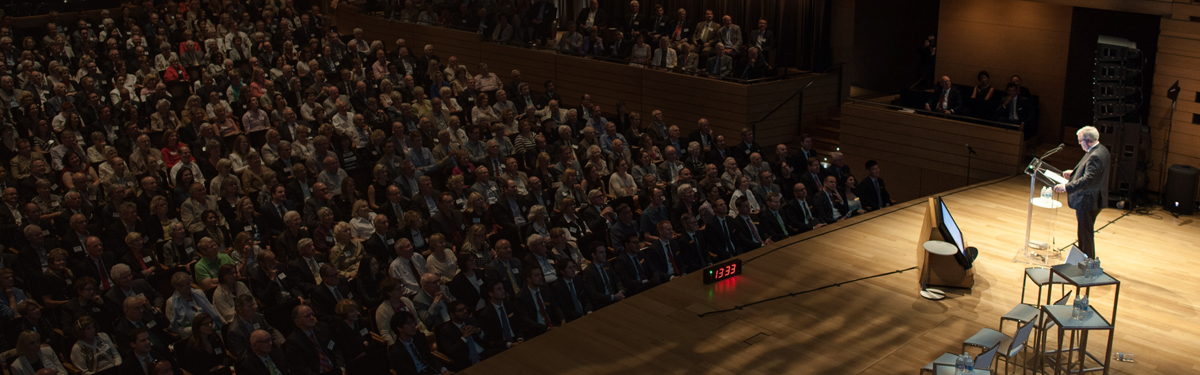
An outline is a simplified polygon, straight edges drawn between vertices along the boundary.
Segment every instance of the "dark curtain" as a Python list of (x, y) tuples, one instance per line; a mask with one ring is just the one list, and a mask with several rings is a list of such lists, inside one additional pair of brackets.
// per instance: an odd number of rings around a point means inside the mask
[[(830, 36), (831, 0), (647, 0), (639, 1), (641, 12), (648, 17), (652, 15), (655, 4), (663, 4), (665, 16), (673, 16), (680, 7), (686, 9), (690, 23), (699, 23), (706, 9), (714, 10), (714, 18), (718, 21), (725, 15), (731, 16), (733, 22), (741, 27), (746, 39), (750, 30), (755, 29), (760, 18), (767, 20), (769, 29), (777, 35), (777, 46), (775, 64), (779, 66), (797, 67), (806, 70), (822, 71), (830, 65)], [(629, 0), (602, 0), (601, 5), (611, 17), (620, 17), (628, 11)]]

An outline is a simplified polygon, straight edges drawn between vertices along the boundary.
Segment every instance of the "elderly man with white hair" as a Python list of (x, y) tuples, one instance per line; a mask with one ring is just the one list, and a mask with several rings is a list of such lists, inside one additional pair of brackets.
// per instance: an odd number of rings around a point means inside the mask
[(1099, 132), (1095, 127), (1087, 126), (1077, 130), (1077, 139), (1080, 146), (1086, 153), (1073, 169), (1063, 171), (1063, 176), (1068, 181), (1054, 186), (1054, 191), (1068, 193), (1068, 206), (1076, 210), (1076, 216), (1078, 224), (1078, 242), (1080, 250), (1090, 257), (1095, 257), (1094, 227), (1097, 216), (1108, 202), (1108, 191), (1110, 155), (1109, 150), (1099, 142)]

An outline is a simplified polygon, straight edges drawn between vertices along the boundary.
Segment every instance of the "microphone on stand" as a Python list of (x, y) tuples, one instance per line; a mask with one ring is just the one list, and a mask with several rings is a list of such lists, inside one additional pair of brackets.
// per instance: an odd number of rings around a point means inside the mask
[(966, 147), (971, 155), (975, 155), (977, 154), (975, 150), (968, 144), (965, 144)]
[(1046, 153), (1042, 155), (1041, 159), (1044, 159), (1049, 156), (1062, 150), (1065, 144), (1061, 143), (1059, 145), (1052, 149), (1047, 151)]

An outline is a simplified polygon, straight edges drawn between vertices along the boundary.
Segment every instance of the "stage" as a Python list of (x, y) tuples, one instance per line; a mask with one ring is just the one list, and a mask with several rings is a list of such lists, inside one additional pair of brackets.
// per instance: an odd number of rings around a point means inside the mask
[[(710, 286), (703, 285), (699, 274), (691, 274), (577, 320), (469, 368), (467, 374), (665, 374), (911, 374), (944, 352), (957, 352), (961, 342), (983, 327), (996, 328), (1000, 317), (1020, 301), (1024, 265), (1011, 261), (1024, 237), (1029, 178), (1024, 175), (987, 182), (943, 193), (944, 199), (964, 233), (967, 243), (980, 249), (974, 290), (949, 290), (946, 300), (932, 301), (918, 297), (917, 271), (908, 271), (754, 305), (741, 310), (698, 316), (743, 304), (914, 266), (917, 241), (926, 200), (908, 201), (845, 223), (826, 227), (744, 255), (744, 275)], [(1200, 229), (1190, 216), (1178, 219), (1163, 211), (1154, 211), (1158, 218), (1105, 208), (1096, 228), (1120, 218), (1096, 234), (1097, 252), (1107, 271), (1123, 282), (1113, 352), (1135, 353), (1137, 363), (1112, 362), (1113, 374), (1179, 374), (1200, 371), (1200, 323), (1194, 301), (1200, 300), (1200, 283), (1193, 270), (1200, 269)], [(1056, 224), (1060, 246), (1074, 242), (1074, 213), (1065, 207)], [(1092, 291), (1092, 304), (1101, 312), (1111, 311), (1112, 288), (1098, 288)], [(1106, 335), (1092, 334), (1090, 343), (1102, 353)], [(1010, 334), (1016, 327), (1010, 323), (1004, 329)]]

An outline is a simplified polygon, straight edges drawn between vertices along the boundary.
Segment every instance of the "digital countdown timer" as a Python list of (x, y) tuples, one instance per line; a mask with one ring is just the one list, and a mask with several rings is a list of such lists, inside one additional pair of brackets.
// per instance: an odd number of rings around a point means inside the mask
[(742, 261), (739, 259), (733, 259), (733, 260), (713, 266), (704, 270), (704, 283), (709, 284), (715, 283), (741, 274), (742, 270)]

